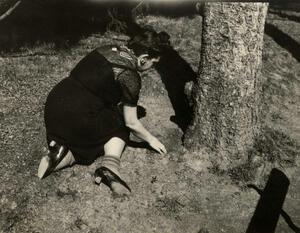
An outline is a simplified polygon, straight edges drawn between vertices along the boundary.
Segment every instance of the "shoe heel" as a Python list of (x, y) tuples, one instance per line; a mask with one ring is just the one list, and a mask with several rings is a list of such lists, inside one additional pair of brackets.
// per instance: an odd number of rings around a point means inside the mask
[(95, 177), (94, 181), (96, 185), (100, 185), (104, 180), (104, 175), (102, 170), (98, 168), (98, 170), (97, 168), (94, 174), (94, 178)]
[(100, 185), (102, 182), (102, 177), (96, 176), (98, 177), (95, 177), (94, 181), (96, 185)]

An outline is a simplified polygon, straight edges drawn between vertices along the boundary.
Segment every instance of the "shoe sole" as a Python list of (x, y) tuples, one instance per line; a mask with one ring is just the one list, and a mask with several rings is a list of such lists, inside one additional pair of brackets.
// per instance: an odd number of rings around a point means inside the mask
[(102, 177), (99, 176), (95, 177), (95, 181), (94, 179), (95, 183), (95, 184), (100, 185), (102, 181)]
[(38, 168), (38, 176), (40, 179), (44, 178), (44, 177), (46, 173), (49, 168), (50, 162), (50, 158), (47, 156), (46, 156), (42, 157), (42, 158)]

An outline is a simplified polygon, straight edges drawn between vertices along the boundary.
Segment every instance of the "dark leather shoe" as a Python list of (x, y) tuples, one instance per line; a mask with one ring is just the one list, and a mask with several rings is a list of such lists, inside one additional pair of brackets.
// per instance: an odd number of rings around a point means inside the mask
[(116, 174), (111, 170), (108, 168), (103, 166), (97, 169), (96, 170), (94, 176), (95, 174), (95, 183), (99, 185), (100, 185), (101, 182), (111, 187), (111, 183), (114, 182), (120, 183), (122, 185), (130, 192), (131, 192), (131, 190), (130, 188), (124, 180), (123, 180)]
[(68, 152), (68, 151), (67, 147), (58, 144), (54, 141), (51, 141), (50, 145), (49, 146), (49, 153), (41, 159), (41, 164), (46, 167), (46, 169), (43, 175), (39, 175), (41, 179), (46, 177), (51, 174), (60, 162), (61, 162)]

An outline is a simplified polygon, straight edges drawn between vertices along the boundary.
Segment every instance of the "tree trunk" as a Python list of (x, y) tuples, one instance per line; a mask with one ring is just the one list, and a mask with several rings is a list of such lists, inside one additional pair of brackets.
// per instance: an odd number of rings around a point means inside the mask
[(191, 150), (196, 150), (205, 149), (210, 153), (216, 154), (218, 162), (224, 169), (244, 163), (247, 160), (249, 151), (252, 150), (256, 136), (260, 133), (260, 118), (259, 114), (260, 110), (261, 87), (259, 77), (263, 44), (264, 26), (268, 3), (205, 3), (204, 10), (201, 56), (198, 78), (193, 90), (194, 110), (193, 121), (186, 132), (184, 142), (186, 147)]

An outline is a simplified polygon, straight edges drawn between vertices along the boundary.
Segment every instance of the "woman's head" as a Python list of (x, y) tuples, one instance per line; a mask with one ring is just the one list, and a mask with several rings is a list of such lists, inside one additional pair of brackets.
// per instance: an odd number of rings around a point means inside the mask
[(158, 33), (151, 28), (144, 28), (141, 32), (132, 37), (130, 41), (128, 43), (128, 47), (133, 50), (138, 59), (138, 68), (141, 72), (142, 71), (146, 70), (152, 67), (152, 65), (156, 62), (158, 62), (163, 50), (165, 47), (170, 45), (169, 39), (170, 37), (166, 32), (162, 32)]

